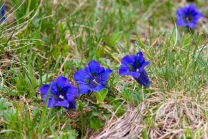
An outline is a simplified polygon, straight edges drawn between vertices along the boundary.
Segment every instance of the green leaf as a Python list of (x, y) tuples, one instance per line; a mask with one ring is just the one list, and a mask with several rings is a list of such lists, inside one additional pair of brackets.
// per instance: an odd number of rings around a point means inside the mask
[(104, 100), (108, 92), (109, 91), (105, 88), (103, 89), (99, 92), (95, 92), (96, 100), (97, 98), (97, 103), (102, 103)]
[(16, 86), (17, 89), (20, 94), (23, 95), (25, 94), (27, 89), (28, 89), (28, 85), (25, 78), (22, 78), (18, 80), (15, 86)]
[(122, 106), (122, 102), (118, 101), (114, 103), (112, 103), (112, 104), (114, 112), (116, 112), (116, 116), (120, 117), (121, 116), (125, 113), (125, 110), (123, 104)]
[(77, 102), (79, 110), (83, 110), (83, 109), (85, 106), (84, 102), (80, 101)]
[(70, 130), (67, 132), (62, 132), (61, 135), (61, 139), (77, 139), (78, 135), (77, 131), (75, 130)]
[(146, 127), (142, 133), (142, 135), (143, 139), (148, 139), (148, 136), (147, 129)]
[(99, 92), (95, 92), (95, 97), (96, 95), (97, 102), (102, 102), (102, 97), (100, 93)]
[(133, 100), (131, 98), (131, 96), (129, 92), (122, 92), (123, 97), (129, 101)]
[(119, 41), (122, 36), (123, 32), (124, 31), (120, 31), (112, 35), (112, 36), (110, 41), (112, 45), (116, 44), (117, 42), (118, 41)]
[(192, 131), (189, 129), (191, 128), (187, 128), (185, 132), (186, 132), (186, 137), (187, 139), (191, 139), (192, 137)]
[(90, 124), (91, 128), (96, 129), (97, 130), (103, 126), (103, 124), (100, 120), (100, 119), (93, 117), (90, 119)]
[(53, 55), (57, 60), (60, 54), (60, 46), (57, 45), (53, 47), (50, 54)]
[(105, 51), (104, 52), (104, 47), (98, 47), (97, 51), (96, 52), (96, 58), (99, 59), (103, 56)]
[(68, 55), (70, 51), (70, 47), (66, 44), (64, 45), (63, 46), (62, 55), (66, 57)]
[(5, 115), (5, 113), (8, 113), (9, 106), (10, 108), (12, 105), (13, 104), (9, 102), (5, 102), (7, 101), (3, 98), (0, 98), (0, 116)]
[(109, 36), (105, 36), (104, 39), (109, 47), (113, 48), (116, 43), (120, 40), (123, 34), (123, 31), (118, 31), (120, 32), (113, 33), (109, 39)]
[(7, 101), (3, 98), (0, 98), (0, 111), (8, 109), (8, 107), (12, 106), (13, 105), (9, 102), (5, 102)]

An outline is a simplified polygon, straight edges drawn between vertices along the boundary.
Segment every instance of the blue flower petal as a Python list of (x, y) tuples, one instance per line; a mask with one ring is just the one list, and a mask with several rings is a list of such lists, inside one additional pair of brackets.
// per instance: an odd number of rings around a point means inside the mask
[(66, 100), (62, 100), (64, 101), (57, 101), (54, 105), (54, 107), (59, 107), (57, 106), (61, 107), (68, 108), (69, 104), (70, 103)]
[(4, 22), (6, 19), (5, 15), (6, 7), (4, 4), (1, 8), (1, 15), (0, 22)]
[(140, 72), (142, 72), (146, 66), (150, 64), (150, 62), (144, 62), (140, 68), (139, 69)]
[(60, 88), (61, 87), (70, 87), (71, 85), (66, 77), (62, 76), (58, 76), (54, 82), (58, 84)]
[(188, 28), (193, 29), (196, 27), (196, 24), (190, 23), (186, 25)]
[(1, 8), (1, 16), (4, 17), (6, 9), (6, 6), (4, 4)]
[(77, 97), (78, 97), (78, 89), (76, 87), (72, 86), (68, 89), (68, 90), (66, 94), (66, 97), (68, 101), (74, 101), (74, 98)]
[(80, 94), (88, 94), (90, 87), (89, 89), (88, 85), (80, 85)]
[(189, 11), (193, 11), (192, 12), (196, 11), (196, 9), (197, 9), (195, 4), (191, 3), (193, 4), (191, 4), (187, 7)]
[(48, 100), (47, 108), (55, 107), (54, 106), (57, 101), (55, 100), (57, 99), (55, 99), (51, 97), (49, 97)]
[(109, 75), (113, 72), (111, 69), (106, 69), (104, 73), (102, 73), (102, 84), (105, 84), (107, 79), (108, 79)]
[(133, 64), (133, 61), (132, 61), (130, 56), (128, 55), (124, 57), (123, 57), (121, 61), (121, 63), (125, 65), (132, 64)]
[(42, 95), (42, 99), (44, 103), (45, 102), (47, 95)]
[[(52, 81), (50, 85), (51, 87), (50, 94), (57, 95), (59, 95), (57, 88), (58, 87), (58, 83), (54, 81), (53, 82)], [(62, 87), (61, 86), (61, 88), (62, 88)]]
[(129, 69), (127, 66), (124, 66), (122, 65), (119, 70), (119, 75), (123, 76), (124, 75), (129, 75), (130, 70)]
[(186, 23), (183, 17), (186, 15), (183, 15), (183, 13), (181, 9), (180, 9), (176, 11), (178, 21), (177, 19), (177, 23), (176, 21), (177, 26), (182, 26)]
[(134, 78), (137, 82), (145, 86), (145, 87), (149, 87), (150, 85), (150, 81), (148, 76), (145, 70), (144, 70), (139, 74), (141, 75), (137, 78)]
[[(59, 99), (58, 95), (55, 95), (50, 93), (49, 96), (49, 98), (54, 98), (52, 99), (58, 100)], [(47, 97), (47, 94), (45, 95), (46, 94), (42, 95), (42, 99), (44, 103), (45, 102)]]
[(104, 71), (105, 73), (105, 71), (104, 67), (100, 66), (99, 70), (99, 74), (102, 74)]
[(201, 14), (197, 14), (194, 18), (194, 19), (196, 22), (197, 24), (198, 22), (198, 20), (203, 17), (204, 17), (204, 15), (200, 13)]
[(92, 77), (92, 75), (91, 71), (89, 67), (85, 67), (85, 71), (88, 76)]
[(140, 72), (131, 72), (128, 74), (134, 77), (134, 78), (138, 78), (140, 76)]
[(133, 63), (134, 62), (135, 62), (137, 58), (137, 56), (135, 55), (131, 55), (130, 57)]
[(47, 95), (48, 91), (50, 91), (50, 85), (46, 84), (47, 85), (43, 85), (40, 89), (40, 93), (43, 95)]
[(86, 78), (90, 77), (89, 76), (89, 74), (88, 76), (85, 70), (80, 70), (78, 71), (74, 74), (74, 80), (78, 83), (85, 83)]
[(6, 19), (6, 17), (2, 17), (0, 20), (0, 22), (4, 22)]
[(102, 85), (98, 86), (92, 90), (95, 91), (100, 92), (104, 87), (105, 89), (105, 86)]
[(146, 61), (145, 60), (143, 56), (143, 53), (141, 51), (137, 53), (138, 57), (138, 60), (140, 64), (142, 64)]
[(93, 60), (89, 62), (88, 65), (90, 69), (91, 73), (97, 73), (98, 74), (100, 70), (100, 65), (97, 61)]
[[(53, 95), (50, 94), (48, 98), (50, 101), (50, 99), (54, 99), (54, 100), (58, 101), (59, 98), (57, 96)], [(44, 103), (45, 103), (47, 96), (48, 95), (42, 95), (42, 99)]]
[(181, 9), (178, 9), (176, 12), (177, 17), (181, 18), (181, 13), (182, 15)]
[(75, 109), (76, 107), (76, 102), (75, 101), (71, 101), (70, 103), (69, 101), (69, 104), (67, 108), (68, 109)]
[[(85, 71), (88, 75), (92, 77), (93, 76), (90, 68), (89, 67), (85, 67)], [(104, 67), (102, 67), (100, 66), (98, 71), (96, 73), (97, 75), (103, 73), (105, 71)]]

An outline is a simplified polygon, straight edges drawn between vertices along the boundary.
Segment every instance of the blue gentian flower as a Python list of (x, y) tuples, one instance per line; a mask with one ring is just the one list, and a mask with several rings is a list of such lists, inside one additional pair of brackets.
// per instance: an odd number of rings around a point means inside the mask
[(6, 6), (4, 5), (2, 5), (1, 10), (1, 17), (0, 22), (1, 22), (5, 21), (6, 17), (5, 16)]
[(99, 92), (104, 88), (106, 88), (106, 82), (109, 76), (112, 72), (112, 70), (110, 69), (106, 69), (105, 71), (104, 67), (100, 66), (100, 65), (97, 61), (93, 60), (89, 62), (87, 67), (85, 67), (85, 69), (80, 70), (75, 73), (74, 76), (75, 81), (79, 84), (80, 92), (80, 94), (86, 94), (90, 91), (94, 92), (95, 91)]
[(176, 21), (177, 26), (184, 26), (191, 29), (194, 29), (198, 23), (198, 20), (203, 17), (203, 13), (202, 15), (199, 10), (196, 8), (195, 4), (191, 4), (188, 6), (186, 6), (177, 10), (176, 12), (177, 18), (177, 23)]
[(150, 81), (148, 76), (144, 68), (149, 64), (150, 64), (150, 62), (146, 62), (143, 56), (143, 54), (142, 52), (138, 52), (137, 55), (130, 55), (130, 56), (128, 55), (122, 58), (121, 62), (122, 64), (119, 70), (119, 75), (123, 76), (124, 75), (129, 75), (133, 77), (137, 82), (146, 87), (149, 87), (150, 85)]
[(74, 99), (78, 96), (78, 89), (74, 86), (70, 84), (67, 78), (62, 76), (58, 76), (54, 81), (49, 84), (43, 85), (40, 89), (41, 95), (42, 93), (42, 98), (45, 104), (47, 96), (47, 94), (49, 95), (48, 100), (47, 108), (58, 107), (62, 107), (68, 109), (72, 109), (76, 108), (76, 103)]

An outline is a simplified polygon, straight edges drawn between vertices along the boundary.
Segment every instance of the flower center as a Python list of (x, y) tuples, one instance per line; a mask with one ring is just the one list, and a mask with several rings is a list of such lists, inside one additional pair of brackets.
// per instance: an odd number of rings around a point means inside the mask
[(93, 80), (92, 80), (95, 84), (100, 85), (95, 79)]
[(57, 93), (58, 93), (56, 97), (57, 97), (62, 100), (59, 101), (61, 101), (65, 100), (65, 95), (68, 89), (67, 87), (64, 87), (59, 84), (57, 84)]
[(191, 22), (192, 18), (190, 14), (188, 14), (185, 18), (186, 22), (189, 23)]
[(130, 71), (135, 71), (135, 68), (131, 65), (129, 64), (127, 65)]
[(59, 95), (60, 100), (61, 99), (64, 99), (64, 96), (63, 95)]
[(139, 70), (140, 66), (138, 62), (137, 62), (133, 65), (129, 65), (131, 64), (127, 65), (130, 71), (133, 72), (139, 72)]
[(186, 17), (186, 20), (189, 24), (190, 20), (191, 22), (190, 17)]

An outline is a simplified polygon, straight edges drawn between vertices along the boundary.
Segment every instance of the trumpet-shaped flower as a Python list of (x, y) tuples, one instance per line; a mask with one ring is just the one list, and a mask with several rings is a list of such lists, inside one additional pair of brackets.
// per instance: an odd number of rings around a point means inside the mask
[(68, 109), (72, 109), (76, 108), (76, 103), (74, 99), (78, 96), (78, 89), (74, 86), (70, 84), (67, 78), (62, 76), (58, 76), (54, 81), (49, 84), (43, 85), (40, 89), (40, 93), (42, 94), (42, 98), (45, 104), (46, 100), (48, 94), (48, 101), (47, 108), (56, 107), (62, 107)]
[(203, 13), (202, 15), (199, 10), (196, 8), (195, 4), (191, 4), (188, 6), (186, 6), (177, 10), (176, 13), (177, 19), (177, 23), (176, 21), (177, 26), (184, 26), (191, 29), (194, 29), (198, 23), (198, 20), (203, 17)]
[(149, 87), (150, 85), (149, 77), (148, 76), (144, 68), (149, 64), (150, 64), (150, 62), (146, 62), (143, 56), (143, 54), (142, 52), (138, 52), (137, 55), (130, 55), (130, 56), (128, 55), (122, 58), (121, 63), (122, 61), (122, 64), (119, 70), (119, 75), (123, 76), (124, 75), (129, 75), (133, 77), (136, 81), (142, 85), (146, 86), (144, 87)]
[(112, 70), (110, 69), (104, 69), (104, 67), (100, 66), (100, 65), (97, 61), (93, 60), (88, 63), (88, 66), (83, 69), (78, 71), (74, 74), (74, 78), (75, 80), (79, 85), (80, 90), (80, 94), (86, 94), (90, 91), (95, 91), (99, 92), (104, 88), (106, 88), (106, 82), (109, 76), (112, 72)]

